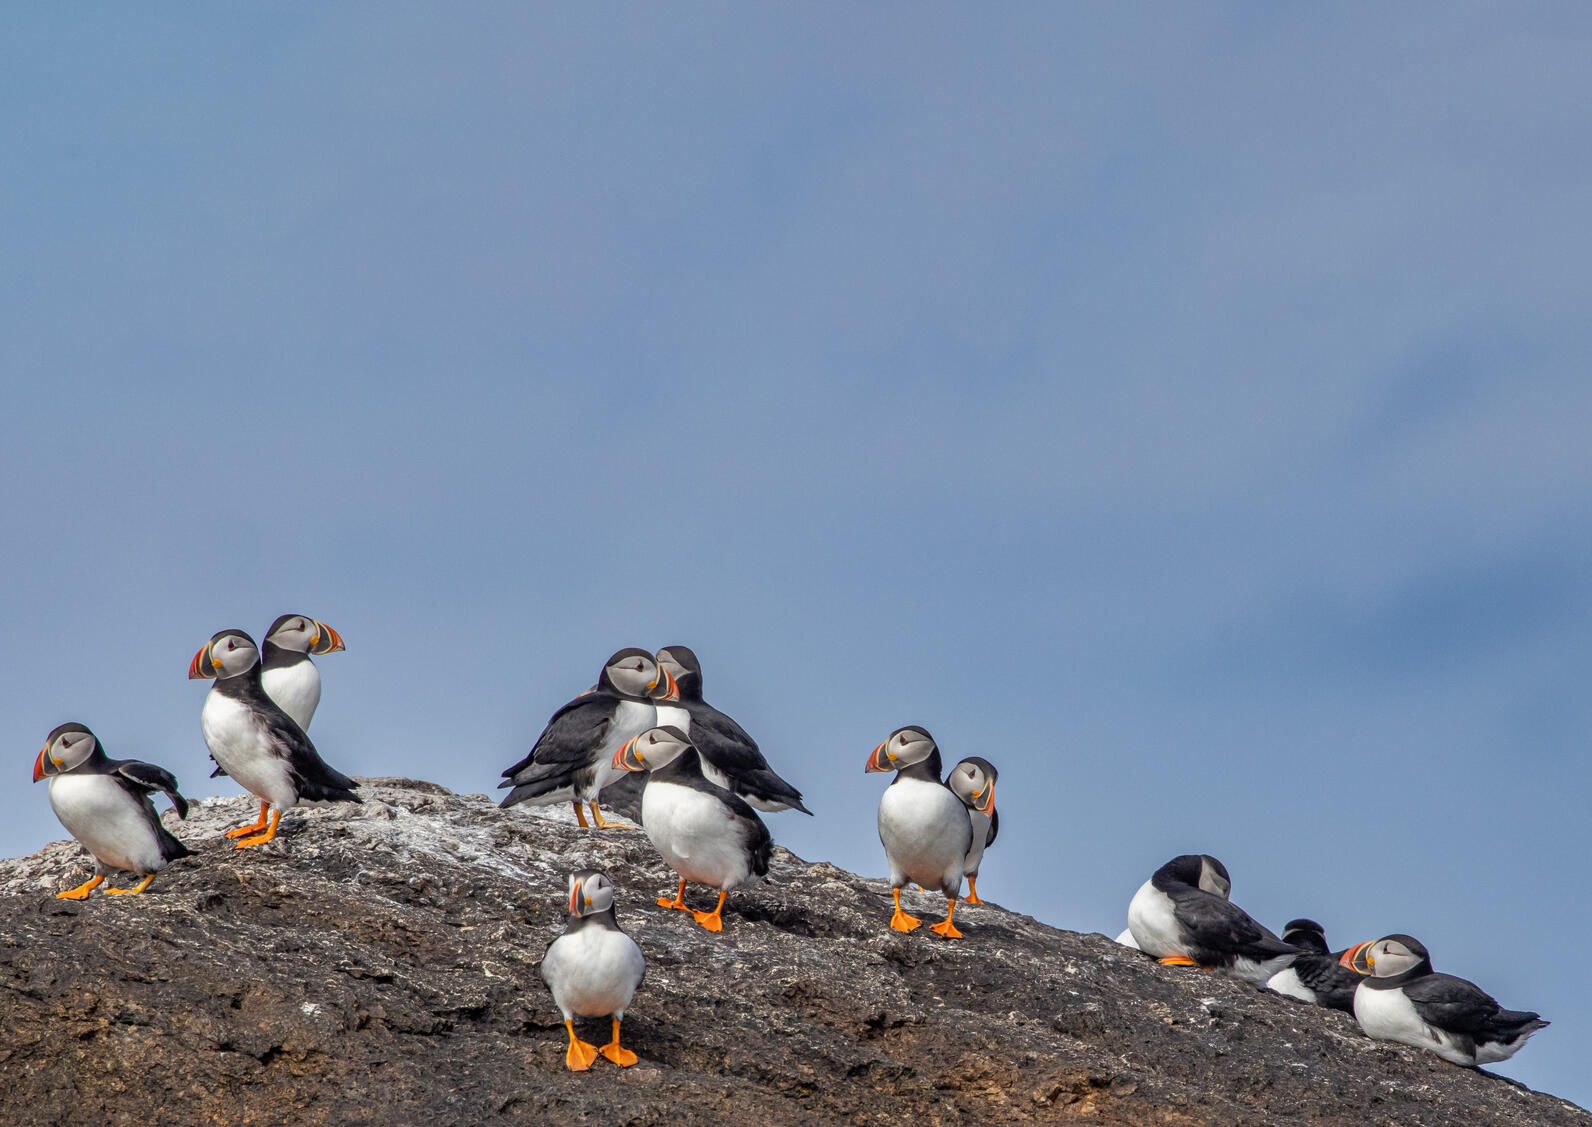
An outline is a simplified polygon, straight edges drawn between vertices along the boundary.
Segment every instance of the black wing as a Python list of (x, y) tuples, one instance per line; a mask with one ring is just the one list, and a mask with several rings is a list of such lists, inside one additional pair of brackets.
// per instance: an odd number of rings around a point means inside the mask
[(514, 787), (502, 805), (510, 805), (568, 785), (574, 772), (592, 766), (594, 754), (604, 745), (617, 701), (613, 693), (593, 692), (581, 696), (563, 706), (550, 718), (529, 754), (504, 772), (500, 788)]
[(1501, 1011), (1496, 1000), (1468, 980), (1439, 973), (1419, 977), (1405, 984), (1401, 989), (1413, 1004), (1422, 1020), (1441, 1029), (1463, 1033), (1483, 1033), (1490, 1028), (1492, 1019)]
[(188, 801), (179, 793), (177, 780), (171, 773), (160, 767), (139, 761), (127, 760), (116, 763), (115, 779), (118, 783), (138, 797), (144, 797), (156, 791), (165, 793), (180, 817), (185, 818), (188, 811)]
[(781, 803), (811, 815), (801, 801), (801, 793), (773, 771), (754, 739), (732, 718), (703, 701), (680, 702), (688, 711), (691, 721), (689, 737), (702, 756), (729, 779), (734, 790), (765, 801)]
[(998, 832), (998, 810), (992, 810), (990, 816), (990, 822), (986, 836), (985, 847), (992, 845), (996, 839)]
[(1233, 954), (1260, 959), (1296, 952), (1297, 948), (1284, 942), (1230, 901), (1199, 889), (1188, 888), (1173, 893), (1177, 920), (1187, 933), (1192, 946), (1212, 953)]
[(274, 706), (263, 715), (274, 753), (286, 760), (296, 788), (302, 798), (317, 801), (361, 801), (354, 791), (356, 785), (353, 780), (326, 764), (307, 735), (289, 715)]
[(772, 838), (766, 826), (753, 808), (737, 795), (720, 791), (720, 796), (734, 813), (743, 828), (745, 844), (751, 854), (752, 872), (759, 877), (766, 876), (769, 870), (772, 854)]

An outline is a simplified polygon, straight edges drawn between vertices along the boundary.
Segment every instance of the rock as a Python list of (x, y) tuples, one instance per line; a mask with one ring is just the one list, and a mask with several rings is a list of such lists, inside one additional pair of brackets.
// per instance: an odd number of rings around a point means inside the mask
[[(243, 797), (199, 801), (177, 831), (199, 855), (174, 863), (145, 895), (58, 902), (52, 893), (86, 879), (85, 853), (70, 841), (0, 864), (1, 1120), (3, 1124), (479, 1124), (490, 1120), (573, 1123), (940, 1124), (1073, 1121), (1110, 1124), (1592, 1126), (1586, 1111), (1512, 1082), (1362, 1036), (1351, 1019), (1198, 971), (1166, 968), (1101, 936), (1068, 933), (992, 906), (957, 911), (964, 942), (890, 931), (887, 887), (777, 850), (768, 882), (731, 895), (720, 937), (653, 903), (674, 884), (642, 833), (579, 830), (568, 807), (501, 810), (485, 795), (454, 795), (428, 782), (366, 779), (367, 809), (334, 806), (290, 812), (271, 848), (235, 852), (220, 835), (258, 810)], [(623, 1028), (641, 1063), (625, 1072), (601, 1060), (584, 1076), (565, 1071), (563, 1025), (536, 971), (547, 942), (562, 929), (568, 871), (600, 866), (617, 884), (620, 919), (646, 952), (649, 972)], [(914, 893), (904, 897), (917, 915), (939, 919), (943, 901)], [(706, 908), (713, 898), (699, 887), (687, 895)]]

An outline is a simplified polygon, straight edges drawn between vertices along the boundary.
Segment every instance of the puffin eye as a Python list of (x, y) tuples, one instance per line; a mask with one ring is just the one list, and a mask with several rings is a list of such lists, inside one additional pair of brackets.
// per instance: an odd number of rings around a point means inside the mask
[(228, 644), (228, 650), (230, 651), (236, 649), (236, 642), (229, 639)]

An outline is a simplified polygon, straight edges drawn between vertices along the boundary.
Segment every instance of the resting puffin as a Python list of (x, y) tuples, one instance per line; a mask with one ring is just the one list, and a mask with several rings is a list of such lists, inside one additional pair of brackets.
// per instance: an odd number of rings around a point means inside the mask
[(687, 881), (703, 882), (719, 889), (719, 899), (712, 912), (691, 911), (702, 927), (714, 932), (722, 931), (721, 913), (729, 890), (768, 875), (773, 846), (768, 829), (749, 805), (738, 796), (708, 781), (702, 773), (698, 752), (684, 733), (670, 726), (650, 730), (626, 742), (613, 756), (612, 765), (619, 770), (649, 772), (641, 797), (641, 825), (667, 864), (680, 876), (675, 898), (657, 900), (660, 907), (689, 910), (683, 896)]
[(963, 874), (967, 878), (969, 890), (964, 902), (976, 905), (985, 903), (977, 896), (976, 880), (985, 849), (994, 842), (998, 833), (998, 815), (993, 804), (994, 787), (999, 773), (989, 761), (980, 757), (969, 757), (955, 764), (946, 783), (967, 808), (972, 827), (973, 839), (963, 864)]
[(690, 737), (700, 756), (703, 773), (709, 780), (734, 792), (756, 809), (770, 813), (793, 809), (812, 815), (801, 801), (801, 793), (773, 771), (756, 743), (736, 721), (704, 701), (700, 660), (688, 646), (671, 645), (657, 651), (656, 661), (677, 683), (676, 699), (679, 703), (668, 712), (685, 714), (684, 724), (660, 707), (658, 724), (677, 726)]
[(320, 675), (309, 654), (321, 655), (345, 650), (344, 641), (335, 629), (320, 621), (299, 614), (286, 614), (277, 618), (266, 632), (262, 644), (261, 682), (267, 695), (306, 732), (317, 708), (321, 693)]
[[(620, 1046), (621, 1020), (645, 974), (645, 960), (636, 942), (618, 926), (614, 906), (614, 888), (606, 876), (597, 870), (580, 870), (569, 877), (568, 929), (551, 942), (542, 960), (540, 972), (562, 1014), (569, 1037), (565, 1063), (570, 1070), (587, 1071), (599, 1053), (622, 1068), (636, 1064), (636, 1054)], [(577, 1016), (612, 1016), (612, 1039), (600, 1047), (579, 1040), (572, 1021)]]
[(963, 938), (953, 921), (955, 905), (960, 892), (964, 865), (973, 843), (973, 830), (967, 807), (941, 779), (941, 762), (937, 745), (926, 730), (915, 725), (897, 729), (868, 756), (865, 772), (897, 772), (881, 799), (878, 810), (878, 832), (887, 856), (895, 905), (890, 927), (900, 931), (912, 931), (922, 922), (904, 912), (900, 904), (901, 888), (909, 882), (944, 893), (948, 902), (947, 918), (930, 929), (947, 938)]
[(647, 651), (629, 647), (613, 654), (607, 661), (596, 686), (559, 708), (547, 723), (528, 756), (504, 771), (499, 788), (513, 788), (500, 804), (503, 809), (527, 801), (539, 806), (571, 800), (579, 825), (588, 826), (580, 804), (587, 802), (597, 828), (635, 828), (605, 821), (596, 801), (602, 789), (621, 775), (612, 762), (614, 753), (625, 741), (655, 726), (656, 699), (669, 699), (675, 691), (674, 682)]
[(1224, 865), (1209, 855), (1182, 855), (1162, 866), (1135, 894), (1128, 909), (1129, 928), (1140, 949), (1158, 959), (1163, 965), (1198, 966), (1222, 972), (1260, 986), (1297, 956), (1298, 948), (1284, 942), (1224, 896), (1232, 884)]
[(223, 772), (261, 800), (259, 821), (227, 832), (227, 838), (241, 838), (236, 847), (241, 849), (273, 840), (283, 812), (305, 801), (359, 801), (353, 781), (324, 762), (300, 726), (266, 694), (261, 683), (260, 652), (247, 632), (234, 629), (217, 632), (195, 655), (189, 668), (189, 679), (216, 678), (216, 682), (207, 695), (201, 716), (201, 727), (212, 757)]
[(109, 760), (94, 734), (83, 724), (69, 723), (53, 728), (35, 762), (32, 781), (49, 778), (48, 793), (51, 806), (62, 824), (95, 858), (95, 875), (81, 886), (55, 894), (61, 899), (83, 900), (116, 869), (141, 874), (142, 880), (132, 889), (106, 888), (109, 893), (143, 893), (166, 863), (192, 853), (162, 825), (149, 797), (156, 789), (165, 793), (181, 819), (186, 816), (188, 805), (172, 775), (160, 767), (135, 760)]
[(1292, 963), (1272, 976), (1265, 984), (1269, 989), (1313, 1004), (1352, 1013), (1354, 994), (1363, 974), (1344, 960), (1366, 944), (1361, 944), (1342, 952), (1330, 953), (1322, 925), (1310, 919), (1295, 919), (1284, 926), (1282, 940), (1299, 948), (1301, 953), (1295, 957)]
[(1512, 1057), (1535, 1032), (1549, 1025), (1537, 1013), (1505, 1010), (1494, 999), (1470, 981), (1433, 971), (1425, 945), (1406, 934), (1393, 934), (1345, 954), (1345, 960), (1359, 960), (1369, 969), (1369, 976), (1361, 979), (1354, 996), (1353, 1013), (1366, 1035), (1429, 1050), (1456, 1064), (1474, 1066), (1499, 1062)]

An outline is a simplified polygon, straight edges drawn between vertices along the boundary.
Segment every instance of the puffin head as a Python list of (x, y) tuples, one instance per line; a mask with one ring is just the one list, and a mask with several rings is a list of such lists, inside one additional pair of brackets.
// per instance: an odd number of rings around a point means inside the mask
[(1430, 966), (1429, 952), (1419, 941), (1405, 934), (1395, 934), (1364, 944), (1345, 953), (1344, 964), (1376, 977), (1393, 977), (1422, 966)]
[(702, 700), (702, 681), (701, 666), (694, 652), (688, 647), (680, 645), (671, 645), (657, 651), (656, 659), (661, 669), (677, 683), (676, 695), (670, 699)]
[(649, 730), (623, 744), (616, 752), (612, 760), (612, 767), (628, 771), (656, 770), (672, 762), (693, 746), (688, 737), (677, 728), (670, 726), (661, 726)]
[(324, 654), (345, 650), (343, 638), (333, 628), (321, 621), (298, 614), (285, 614), (275, 620), (264, 636), (264, 640), (288, 651), (302, 653)]
[(614, 902), (614, 889), (606, 875), (596, 870), (582, 870), (569, 875), (570, 894), (567, 914), (577, 918), (601, 913), (610, 909)]
[(47, 777), (68, 773), (80, 766), (92, 756), (98, 746), (97, 739), (87, 727), (78, 723), (66, 723), (55, 728), (48, 735), (44, 746), (36, 758), (32, 779), (35, 783)]
[(897, 729), (871, 752), (865, 765), (865, 772), (878, 772), (897, 771), (924, 761), (938, 752), (937, 746), (933, 738), (924, 728), (914, 725)]
[(1287, 922), (1280, 935), (1284, 942), (1318, 954), (1325, 954), (1330, 951), (1325, 938), (1324, 926), (1313, 920), (1301, 918)]
[(632, 698), (646, 698), (658, 695), (660, 687), (665, 681), (652, 654), (642, 649), (631, 647), (616, 652), (608, 659), (600, 676), (598, 686)]
[(214, 678), (230, 678), (246, 672), (259, 661), (259, 651), (251, 636), (242, 630), (231, 629), (218, 632), (196, 654), (190, 664), (189, 679)]
[(970, 757), (964, 759), (953, 767), (947, 779), (947, 786), (971, 809), (990, 816), (993, 812), (993, 795), (998, 773), (993, 764), (981, 757)]

